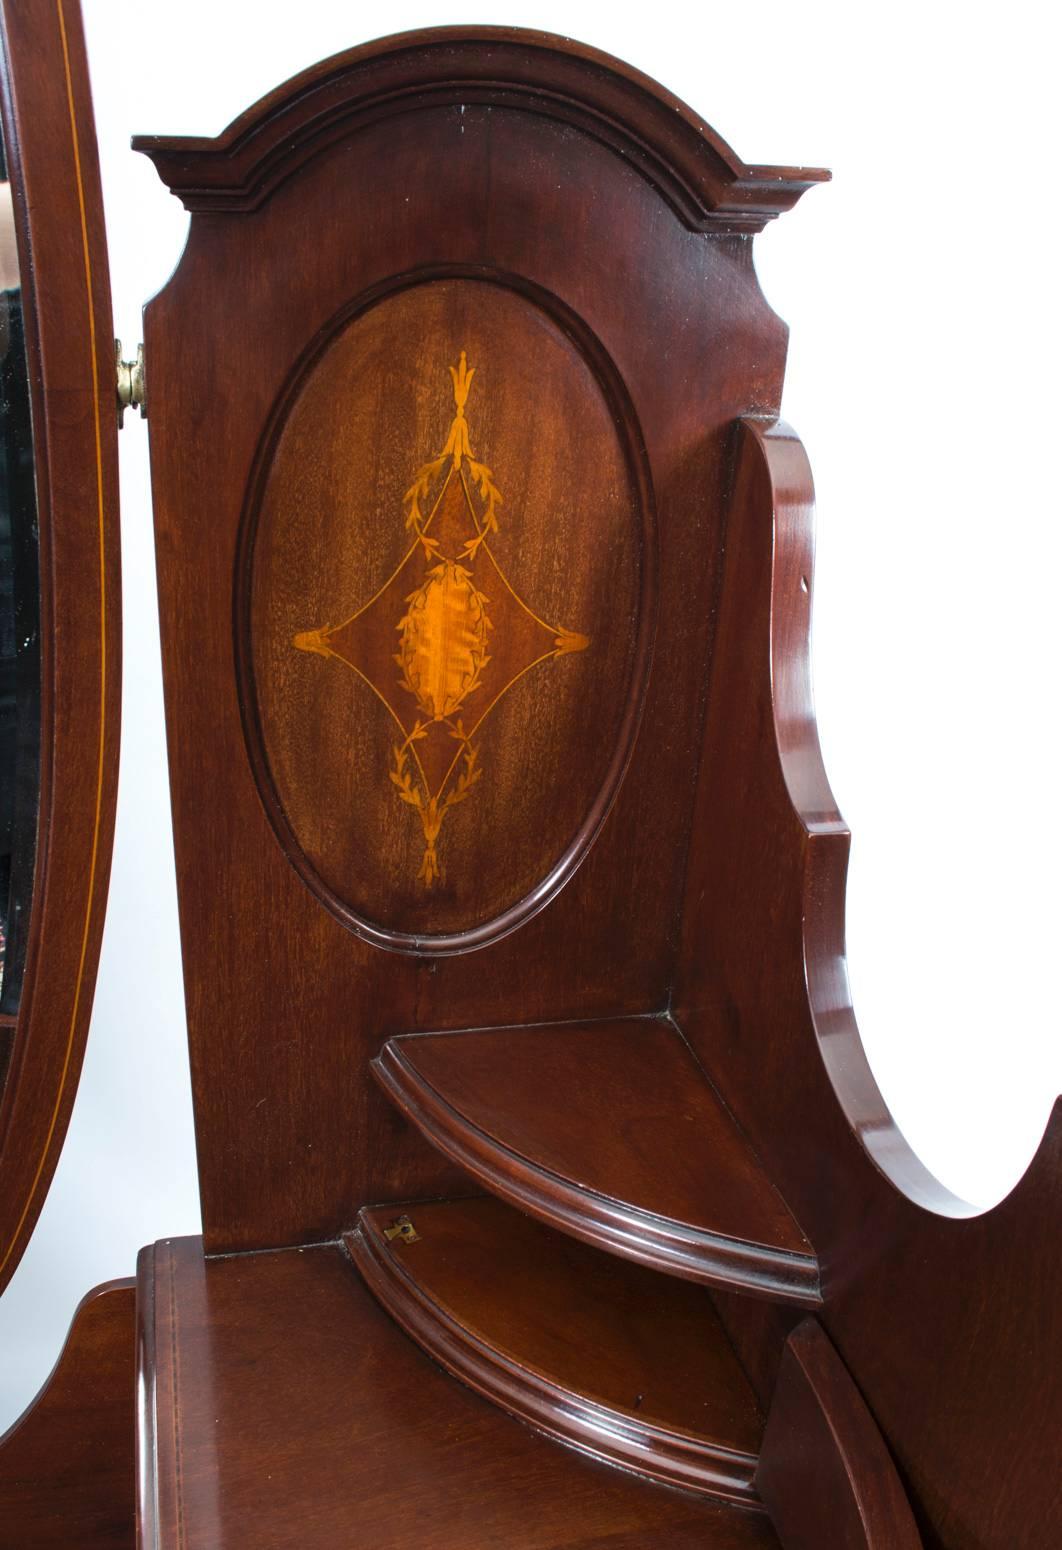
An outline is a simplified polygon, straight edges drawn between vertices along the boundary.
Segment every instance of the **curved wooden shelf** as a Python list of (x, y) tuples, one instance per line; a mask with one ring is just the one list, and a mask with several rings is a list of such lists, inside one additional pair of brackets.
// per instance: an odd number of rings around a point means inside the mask
[(383, 1089), (432, 1144), (498, 1194), (521, 1209), (599, 1248), (676, 1276), (807, 1307), (821, 1305), (817, 1258), (741, 1131), (692, 1057), (676, 1025), (665, 1019), (629, 1018), (615, 1021), (401, 1036), (388, 1041), (372, 1068)]
[(364, 1209), (346, 1244), (358, 1268), (381, 1304), (429, 1355), (476, 1391), (535, 1428), (593, 1455), (668, 1484), (759, 1507), (753, 1484), (764, 1423), (752, 1390), (704, 1291), (564, 1239), (491, 1197), (423, 1204), (406, 1208), (417, 1237), (385, 1236), (404, 1210), (393, 1206)]

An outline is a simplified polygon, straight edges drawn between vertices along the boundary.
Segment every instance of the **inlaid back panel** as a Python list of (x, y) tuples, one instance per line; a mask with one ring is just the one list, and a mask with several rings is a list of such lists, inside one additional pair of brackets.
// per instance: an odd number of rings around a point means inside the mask
[(313, 892), (342, 920), (384, 946), (453, 950), (490, 940), (537, 908), (577, 864), (605, 814), (627, 761), (640, 709), (653, 626), (655, 536), (647, 481), (641, 481), (632, 417), (617, 381), (601, 382), (576, 343), (547, 311), (509, 287), (470, 277), (407, 284), (341, 324), (294, 383), (261, 454), (262, 474), (250, 508), (243, 623), (250, 750), (281, 843)]
[(258, 105), (215, 141), (139, 141), (193, 213), (188, 245), (173, 280), (147, 309), (153, 479), (176, 852), (206, 1240), (212, 1249), (312, 1240), (349, 1227), (359, 1206), (450, 1188), (449, 1167), (404, 1130), (368, 1076), (368, 1062), (394, 1032), (658, 1012), (668, 1004), (710, 664), (735, 416), (776, 410), (786, 336), (755, 284), (748, 235), (807, 186), (795, 173), (745, 167), (698, 121), (626, 68), (567, 43), (482, 28), (385, 42), (326, 63)]

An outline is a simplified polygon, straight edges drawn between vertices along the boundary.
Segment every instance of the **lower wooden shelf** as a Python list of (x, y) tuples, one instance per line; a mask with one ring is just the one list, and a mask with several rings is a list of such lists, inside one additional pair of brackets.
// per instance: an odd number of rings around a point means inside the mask
[(543, 1226), (491, 1197), (361, 1211), (357, 1230), (345, 1240), (355, 1263), (381, 1303), (430, 1356), (478, 1392), (529, 1424), (583, 1451), (670, 1484), (759, 1507), (753, 1484), (764, 1423), (755, 1398), (705, 1290), (605, 1254)]
[(200, 1239), (179, 1239), (143, 1251), (138, 1277), (140, 1423), (138, 1485), (142, 1550), (327, 1550), (354, 1545), (391, 1550), (650, 1550), (779, 1550), (769, 1519), (761, 1513), (658, 1486), (556, 1444), (516, 1421), (443, 1372), (388, 1318), (339, 1245), (204, 1259)]

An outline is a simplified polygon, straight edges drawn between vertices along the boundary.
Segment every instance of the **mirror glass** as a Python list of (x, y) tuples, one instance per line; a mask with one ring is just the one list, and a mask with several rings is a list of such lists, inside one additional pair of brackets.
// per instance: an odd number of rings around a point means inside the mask
[(39, 792), (40, 744), (40, 601), (38, 563), (38, 531), (25, 336), (11, 184), (0, 129), (0, 1082), (6, 1073), (24, 970), (33, 881)]

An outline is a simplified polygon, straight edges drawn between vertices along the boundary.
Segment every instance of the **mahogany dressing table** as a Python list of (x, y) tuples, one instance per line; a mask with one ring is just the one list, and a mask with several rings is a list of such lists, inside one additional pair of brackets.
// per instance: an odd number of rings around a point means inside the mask
[[(193, 220), (176, 274), (146, 309), (143, 360), (118, 366), (118, 405), (149, 409), (166, 711), (204, 1236), (146, 1247), (135, 1277), (88, 1294), (50, 1384), (0, 1444), (0, 1550), (221, 1550), (352, 1545), (398, 1550), (1044, 1550), (1062, 1541), (1059, 1447), (1059, 1110), (1025, 1179), (1000, 1207), (979, 1216), (928, 1175), (893, 1124), (861, 1048), (844, 971), (847, 836), (822, 770), (811, 703), (812, 481), (799, 441), (778, 419), (787, 330), (762, 297), (751, 262), (754, 236), (827, 173), (747, 165), (694, 113), (632, 68), (564, 38), (479, 26), (390, 37), (322, 63), (259, 102), (215, 139), (136, 139)], [(5, 258), (5, 609), (34, 625), (4, 666), (5, 974), (0, 1035), (0, 1287), (19, 1260), (55, 1167), (80, 1067), (104, 908), (116, 781), (119, 649), (115, 375), (100, 189), (76, 0), (3, 0), (3, 127), (18, 267)]]

